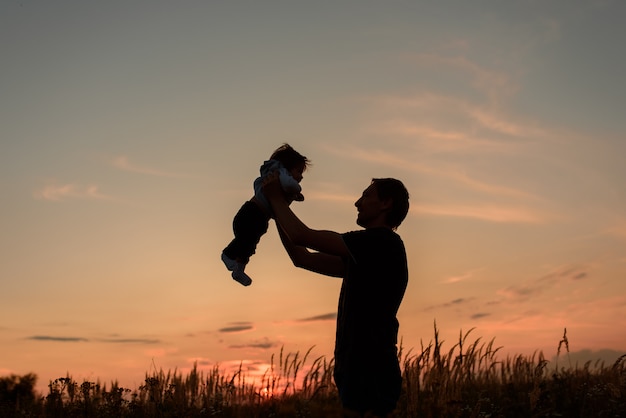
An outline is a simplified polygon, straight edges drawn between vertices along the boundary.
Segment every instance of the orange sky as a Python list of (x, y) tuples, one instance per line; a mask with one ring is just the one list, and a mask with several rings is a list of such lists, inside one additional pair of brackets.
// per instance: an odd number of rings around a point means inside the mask
[(623, 110), (625, 58), (621, 51), (625, 5), (619, 1), (483, 2), (478, 5), (460, 1), (429, 4), (365, 1), (336, 4), (277, 2), (109, 2), (94, 4), (72, 1), (43, 2), (22, 0), (0, 4), (0, 52), (4, 58), (0, 89), (0, 231), (0, 374), (38, 373), (40, 387), (68, 372), (77, 379), (114, 380), (134, 389), (143, 383), (144, 374), (155, 368), (187, 370), (196, 362), (203, 368), (245, 364), (251, 374), (264, 371), (273, 353), (312, 350), (312, 357), (333, 355), (334, 321), (340, 282), (292, 267), (271, 224), (247, 270), (255, 282), (246, 289), (232, 280), (219, 255), (232, 236), (231, 219), (251, 192), (260, 165), (282, 142), (288, 142), (314, 162), (302, 183), (305, 202), (293, 204), (294, 210), (310, 227), (344, 232), (358, 228), (353, 204), (373, 176), (401, 178), (411, 193), (411, 212), (399, 230), (409, 255), (410, 282), (399, 316), (404, 346), (412, 349), (432, 340), (434, 320), (449, 349), (462, 331), (504, 347), (501, 354), (531, 354), (538, 349), (551, 359), (566, 328), (571, 350), (614, 359), (626, 351), (626, 282), (626, 197), (623, 184), (626, 125)]

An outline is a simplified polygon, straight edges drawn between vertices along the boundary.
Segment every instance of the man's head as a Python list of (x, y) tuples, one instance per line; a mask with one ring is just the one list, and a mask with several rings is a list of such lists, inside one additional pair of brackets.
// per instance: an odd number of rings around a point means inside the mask
[(409, 193), (401, 181), (391, 178), (374, 178), (368, 188), (364, 191), (362, 196), (355, 204), (358, 210), (357, 224), (363, 227), (386, 226), (395, 230), (403, 221), (408, 213), (409, 205)]

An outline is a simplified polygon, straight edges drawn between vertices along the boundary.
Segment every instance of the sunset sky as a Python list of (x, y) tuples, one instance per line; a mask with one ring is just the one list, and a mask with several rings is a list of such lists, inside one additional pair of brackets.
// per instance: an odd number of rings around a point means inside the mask
[(76, 380), (118, 380), (124, 387), (137, 388), (150, 370), (225, 367), (242, 364), (249, 373), (264, 372), (272, 353), (312, 350), (312, 357), (332, 355), (336, 307), (341, 281), (297, 269), (289, 262), (272, 223), (246, 270), (255, 282), (247, 288), (232, 280), (219, 256), (232, 237), (231, 220), (241, 204), (252, 196), (252, 182), (273, 150), (286, 141), (314, 162), (302, 181), (304, 201), (291, 207), (310, 227), (344, 232), (357, 229), (354, 203), (373, 177), (399, 177), (412, 195), (410, 214), (398, 230), (407, 247), (410, 283), (398, 316), (405, 350), (432, 341), (434, 320), (447, 349), (473, 327), (469, 339), (495, 340), (503, 356), (541, 351), (551, 360), (566, 329), (570, 352), (587, 352), (611, 361), (626, 352), (626, 51), (626, 2), (616, 0), (430, 1), (164, 1), (5, 0), (0, 9), (0, 375), (37, 373), (40, 387), (69, 372)]

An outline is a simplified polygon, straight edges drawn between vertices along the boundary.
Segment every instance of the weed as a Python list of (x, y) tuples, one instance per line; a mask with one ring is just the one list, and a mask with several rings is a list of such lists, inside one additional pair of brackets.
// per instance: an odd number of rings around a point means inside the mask
[[(121, 387), (114, 381), (109, 389), (98, 382), (76, 382), (68, 375), (50, 382), (45, 396), (35, 394), (36, 375), (0, 377), (0, 416), (59, 417), (253, 417), (342, 417), (336, 389), (332, 379), (334, 362), (321, 356), (309, 361), (313, 347), (303, 354), (279, 352), (277, 361), (272, 354), (269, 367), (259, 382), (247, 376), (242, 365), (231, 375), (220, 371), (217, 365), (208, 371), (198, 370), (196, 363), (188, 374), (154, 369), (145, 375), (144, 383), (134, 390)], [(398, 353), (403, 371), (403, 391), (395, 412), (394, 417), (544, 417), (567, 416), (588, 417), (621, 416), (626, 409), (626, 353), (609, 367), (597, 362), (593, 368), (589, 361), (582, 367), (558, 368), (558, 359), (564, 346), (569, 357), (569, 345), (566, 328), (558, 346), (556, 367), (550, 370), (542, 352), (529, 356), (517, 355), (499, 359), (496, 354), (503, 348), (478, 338), (471, 342), (469, 338), (474, 329), (459, 333), (459, 341), (446, 351), (435, 323), (433, 340), (427, 344), (420, 342), (420, 351), (409, 350), (406, 354), (401, 342)]]

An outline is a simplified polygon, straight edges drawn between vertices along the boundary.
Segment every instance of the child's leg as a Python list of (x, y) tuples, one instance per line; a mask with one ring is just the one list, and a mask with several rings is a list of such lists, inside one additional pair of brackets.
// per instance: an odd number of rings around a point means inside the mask
[(267, 232), (269, 220), (256, 204), (248, 201), (241, 208), (236, 215), (233, 221), (233, 229), (235, 237), (222, 253), (222, 259), (228, 269), (233, 272), (232, 277), (239, 282), (247, 286), (252, 281), (248, 275), (243, 272), (248, 262), (250, 257), (255, 253), (256, 247), (260, 240), (261, 236)]

